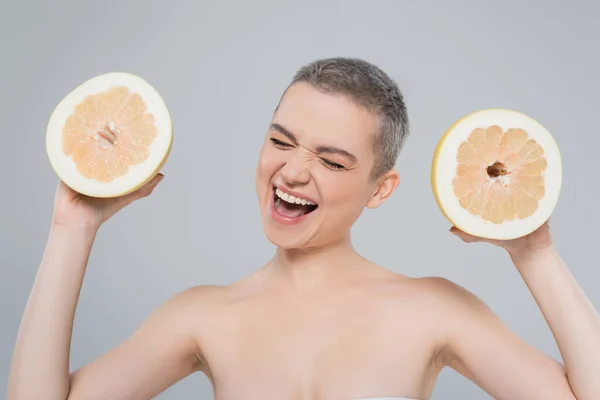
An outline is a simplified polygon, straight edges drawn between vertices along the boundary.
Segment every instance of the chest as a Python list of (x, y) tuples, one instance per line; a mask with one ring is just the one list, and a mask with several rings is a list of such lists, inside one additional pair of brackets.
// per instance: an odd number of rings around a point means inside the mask
[(327, 305), (263, 304), (222, 313), (218, 324), (210, 330), (216, 334), (204, 340), (203, 347), (219, 399), (235, 399), (247, 396), (265, 399), (352, 399), (388, 395), (404, 396), (421, 394), (425, 383), (434, 373), (432, 359), (435, 352), (435, 341), (428, 324), (419, 319), (416, 310), (397, 308), (391, 312), (384, 306), (351, 302), (347, 304)]

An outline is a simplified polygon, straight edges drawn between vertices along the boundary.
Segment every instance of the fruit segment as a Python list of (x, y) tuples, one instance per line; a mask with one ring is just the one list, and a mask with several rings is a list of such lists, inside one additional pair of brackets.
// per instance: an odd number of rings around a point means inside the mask
[(153, 116), (147, 112), (145, 103), (139, 94), (130, 92), (125, 86), (115, 86), (103, 92), (87, 96), (76, 108), (66, 121), (63, 130), (63, 150), (66, 155), (70, 156), (77, 165), (78, 170), (84, 177), (104, 182), (109, 182), (114, 179), (125, 175), (131, 166), (141, 163), (149, 157), (149, 148), (156, 136), (157, 132)]
[(456, 173), (452, 182), (453, 190), (461, 206), (470, 213), (490, 222), (497, 224), (516, 219), (524, 219), (534, 214), (538, 207), (538, 202), (544, 197), (545, 187), (543, 176), (547, 166), (542, 147), (522, 128), (511, 128), (504, 131), (496, 124), (486, 128), (477, 128), (471, 131), (467, 139), (459, 145), (456, 157), (457, 162)]

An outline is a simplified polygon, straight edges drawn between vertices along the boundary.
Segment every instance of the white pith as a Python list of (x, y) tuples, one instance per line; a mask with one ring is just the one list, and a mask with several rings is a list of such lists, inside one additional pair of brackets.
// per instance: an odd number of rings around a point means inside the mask
[(287, 194), (280, 189), (276, 188), (275, 192), (276, 196), (282, 200), (292, 204), (311, 205), (316, 205), (316, 204), (306, 199)]
[[(476, 236), (497, 239), (513, 239), (529, 233), (541, 226), (552, 214), (557, 204), (561, 189), (562, 181), (562, 160), (557, 144), (549, 131), (535, 120), (525, 115), (514, 111), (502, 109), (489, 109), (474, 113), (464, 118), (455, 125), (447, 136), (438, 144), (439, 152), (432, 166), (432, 179), (434, 183), (433, 189), (437, 196), (440, 206), (454, 225), (466, 232)], [(456, 155), (460, 144), (465, 141), (474, 129), (480, 127), (488, 127), (496, 124), (505, 131), (510, 128), (522, 128), (543, 148), (544, 156), (547, 162), (547, 167), (543, 174), (545, 189), (545, 195), (538, 203), (538, 207), (534, 214), (524, 219), (516, 219), (498, 224), (492, 223), (470, 213), (459, 204), (459, 200), (454, 193), (452, 181), (456, 173), (457, 162)]]

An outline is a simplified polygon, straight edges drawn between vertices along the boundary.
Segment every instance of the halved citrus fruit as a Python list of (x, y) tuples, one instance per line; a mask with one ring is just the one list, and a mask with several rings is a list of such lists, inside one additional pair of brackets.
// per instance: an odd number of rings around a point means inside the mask
[(159, 93), (144, 79), (130, 73), (114, 72), (100, 75), (92, 78), (77, 87), (59, 102), (51, 115), (47, 126), (46, 139), (47, 154), (52, 167), (61, 180), (75, 191), (93, 197), (117, 197), (135, 191), (154, 177), (166, 162), (171, 150), (173, 139), (172, 121), (166, 105)]
[(562, 160), (556, 141), (546, 128), (530, 117), (515, 111), (503, 109), (485, 109), (465, 116), (452, 125), (441, 138), (435, 150), (432, 163), (431, 178), (432, 189), (438, 206), (447, 219), (460, 230), (475, 236), (492, 239), (512, 239), (524, 236), (536, 230), (550, 217), (558, 201), (562, 183)]

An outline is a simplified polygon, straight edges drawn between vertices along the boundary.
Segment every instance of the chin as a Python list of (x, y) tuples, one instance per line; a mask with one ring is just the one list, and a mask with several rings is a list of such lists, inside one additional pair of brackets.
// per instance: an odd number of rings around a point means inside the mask
[(267, 234), (267, 239), (275, 246), (279, 249), (284, 250), (299, 250), (316, 247), (296, 237), (289, 237), (289, 235), (271, 235)]
[(294, 250), (315, 247), (315, 229), (309, 229), (309, 227), (303, 227), (306, 229), (297, 229), (300, 227), (279, 226), (273, 221), (269, 215), (265, 215), (264, 218), (263, 229), (266, 237), (275, 247), (285, 250)]
[(320, 242), (318, 232), (319, 230), (315, 220), (311, 225), (308, 220), (305, 224), (294, 226), (290, 226), (282, 225), (274, 221), (268, 213), (263, 216), (263, 230), (267, 239), (271, 243), (279, 249), (288, 250), (299, 250), (320, 247)]

